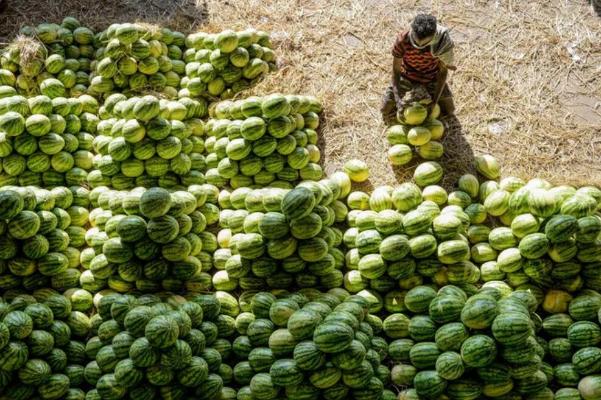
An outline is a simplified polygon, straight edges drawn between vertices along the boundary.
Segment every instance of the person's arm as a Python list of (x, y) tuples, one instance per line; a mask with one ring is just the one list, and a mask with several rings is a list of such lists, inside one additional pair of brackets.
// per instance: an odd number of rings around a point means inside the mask
[(439, 70), (437, 74), (434, 95), (432, 105), (436, 104), (439, 100), (447, 80), (448, 74), (448, 68), (441, 62), (439, 66)]
[(395, 100), (397, 107), (400, 107), (401, 101), (402, 100), (399, 94), (400, 90), (400, 78), (402, 59), (403, 58), (395, 57), (394, 56), (393, 61), (392, 81), (391, 83)]

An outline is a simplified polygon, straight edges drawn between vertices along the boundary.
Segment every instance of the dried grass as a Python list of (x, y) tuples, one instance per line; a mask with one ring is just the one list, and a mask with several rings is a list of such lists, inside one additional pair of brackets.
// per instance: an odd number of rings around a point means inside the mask
[(253, 93), (294, 92), (317, 95), (322, 101), (325, 109), (321, 133), (325, 169), (330, 173), (350, 158), (362, 158), (370, 165), (373, 184), (389, 184), (410, 177), (411, 167), (393, 171), (386, 159), (387, 146), (379, 113), (381, 94), (389, 82), (391, 62), (390, 47), (397, 31), (406, 26), (417, 11), (431, 11), (446, 25), (452, 28), (457, 47), (458, 71), (451, 76), (451, 88), (455, 95), (458, 119), (444, 140), (446, 154), (442, 162), (447, 172), (446, 183), (451, 185), (456, 176), (470, 169), (474, 153), (489, 152), (502, 161), (505, 175), (546, 178), (556, 183), (601, 184), (601, 107), (601, 20), (585, 0), (541, 0), (525, 2), (490, 0), (425, 1), (415, 0), (211, 0), (206, 4), (198, 0), (103, 0), (62, 0), (12, 0), (9, 10), (0, 17), (0, 31), (14, 33), (22, 23), (58, 22), (66, 15), (72, 15), (99, 30), (111, 22), (146, 21), (186, 32), (192, 29), (211, 30), (253, 27), (272, 32), (280, 65), (279, 71), (267, 77)]
[[(326, 116), (323, 132), (326, 171), (340, 167), (348, 158), (362, 158), (370, 165), (373, 184), (391, 183), (411, 176), (412, 167), (392, 170), (386, 159), (387, 146), (379, 113), (381, 94), (389, 81), (391, 64), (390, 47), (397, 31), (406, 26), (417, 11), (431, 11), (452, 29), (457, 48), (458, 71), (452, 74), (451, 86), (458, 109), (458, 119), (444, 140), (446, 152), (443, 164), (447, 172), (446, 183), (452, 185), (455, 176), (472, 169), (473, 153), (488, 152), (498, 157), (504, 166), (504, 173), (527, 178), (537, 176), (559, 182), (601, 184), (601, 140), (598, 136), (601, 123), (601, 68), (601, 24), (590, 7), (577, 1), (496, 2), (475, 0), (416, 2), (385, 0), (321, 0), (274, 2), (240, 0), (233, 3), (210, 2), (210, 21), (222, 26), (231, 25), (231, 21), (242, 21), (239, 26), (254, 25), (274, 33), (282, 63), (280, 72), (270, 77), (254, 91), (299, 91), (314, 94), (323, 99)], [(571, 98), (592, 101), (592, 108), (571, 110), (566, 108)], [(492, 133), (488, 125), (499, 120), (508, 126), (507, 132), (499, 134)], [(582, 61), (576, 62), (565, 46), (574, 42)], [(580, 119), (575, 110), (586, 116), (588, 121)]]
[(44, 60), (46, 53), (46, 49), (40, 41), (31, 37), (22, 35), (18, 35), (6, 48), (9, 53), (16, 52), (19, 56), (19, 65), (26, 66), (37, 60)]

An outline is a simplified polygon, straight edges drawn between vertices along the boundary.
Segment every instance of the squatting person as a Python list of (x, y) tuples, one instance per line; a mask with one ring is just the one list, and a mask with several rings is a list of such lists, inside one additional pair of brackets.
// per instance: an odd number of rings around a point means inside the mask
[(432, 108), (436, 102), (440, 105), (442, 118), (454, 115), (455, 109), (451, 92), (447, 83), (448, 71), (455, 70), (453, 51), (454, 46), (449, 30), (439, 24), (434, 16), (426, 14), (419, 14), (414, 18), (409, 29), (398, 34), (392, 50), (393, 59), (392, 82), (385, 92), (381, 109), (382, 116), (386, 124), (394, 124), (396, 120), (396, 112), (403, 106), (402, 101), (405, 94), (410, 91), (417, 85), (423, 85), (428, 91), (433, 101), (428, 107)]

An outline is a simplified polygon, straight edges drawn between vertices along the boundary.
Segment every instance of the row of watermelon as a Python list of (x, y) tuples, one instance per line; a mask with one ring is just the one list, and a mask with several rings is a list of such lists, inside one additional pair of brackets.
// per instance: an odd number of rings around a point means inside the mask
[(141, 399), (187, 395), (195, 399), (231, 399), (320, 398), (393, 399), (398, 396), (386, 387), (414, 387), (400, 391), (398, 399), (476, 399), (480, 398), (597, 399), (601, 390), (601, 361), (599, 315), (601, 296), (595, 292), (582, 293), (569, 307), (569, 313), (555, 313), (541, 319), (536, 313), (539, 302), (528, 290), (514, 290), (501, 282), (494, 282), (468, 293), (456, 286), (445, 286), (437, 291), (429, 286), (418, 286), (409, 291), (404, 300), (404, 312), (392, 314), (383, 320), (368, 311), (369, 304), (362, 296), (351, 295), (342, 289), (332, 289), (326, 295), (310, 288), (294, 293), (249, 292), (238, 300), (224, 291), (211, 295), (190, 295), (187, 299), (171, 295), (121, 295), (107, 290), (94, 298), (97, 313), (90, 318), (74, 310), (71, 301), (48, 288), (14, 297), (10, 303), (0, 303), (0, 323), (3, 379), (0, 391), (26, 400), (37, 391), (42, 399)]
[(186, 63), (186, 76), (182, 78), (179, 97), (187, 97), (205, 96), (224, 99), (230, 98), (244, 90), (253, 86), (266, 74), (276, 68), (276, 60), (269, 37), (265, 32), (252, 29), (236, 32), (229, 30), (224, 31), (218, 34), (210, 34), (202, 32), (194, 33), (187, 36), (186, 41), (187, 48), (184, 53), (184, 59)]
[[(14, 399), (27, 399), (37, 390), (42, 399), (137, 399), (164, 398), (219, 399), (254, 398), (273, 399), (280, 394), (289, 398), (317, 398), (321, 392), (326, 399), (342, 399), (350, 393), (357, 399), (379, 399), (382, 395), (384, 383), (390, 380), (390, 370), (380, 362), (386, 359), (388, 344), (375, 331), (381, 331), (381, 321), (367, 312), (367, 303), (360, 297), (351, 297), (342, 290), (327, 294), (309, 290), (302, 294), (281, 294), (279, 299), (267, 292), (253, 294), (245, 304), (224, 292), (218, 292), (214, 295), (193, 295), (186, 299), (168, 294), (164, 296), (148, 295), (132, 296), (106, 292), (95, 297), (97, 313), (90, 319), (79, 321), (85, 328), (78, 327), (78, 338), (84, 338), (84, 345), (78, 342), (77, 365), (70, 365), (65, 372), (54, 364), (48, 371), (46, 361), (8, 352), (1, 371), (17, 372), (0, 385), (0, 393), (15, 395)], [(12, 349), (17, 339), (14, 332), (27, 328), (27, 321), (16, 319), (28, 313), (36, 298), (26, 295), (18, 295), (11, 304), (1, 303), (6, 311), (4, 322), (11, 330), (11, 341), (4, 349)], [(35, 297), (46, 299), (51, 293), (39, 290)], [(385, 391), (387, 399), (395, 398), (394, 392)], [(32, 387), (26, 387), (27, 382), (36, 382)]]
[(77, 288), (82, 278), (80, 271), (80, 249), (84, 246), (87, 234), (89, 200), (87, 190), (76, 186), (70, 188), (56, 187), (50, 191), (33, 187), (21, 187), (5, 186), (0, 189), (0, 273), (0, 288), (7, 293), (12, 290), (26, 290), (30, 292), (48, 286), (60, 291)]
[(345, 287), (354, 293), (371, 287), (379, 299), (380, 293), (390, 295), (397, 281), (406, 289), (425, 279), (440, 285), (447, 283), (459, 284), (506, 279), (514, 287), (529, 285), (539, 293), (541, 288), (553, 287), (574, 293), (584, 286), (597, 290), (601, 289), (597, 266), (601, 256), (601, 245), (598, 239), (601, 228), (601, 220), (596, 212), (601, 198), (601, 191), (593, 186), (577, 189), (566, 186), (553, 187), (543, 180), (532, 180), (528, 183), (516, 178), (507, 178), (498, 183), (490, 179), (480, 184), (474, 175), (464, 175), (459, 180), (457, 190), (448, 193), (441, 186), (431, 185), (421, 188), (411, 183), (405, 183), (396, 188), (378, 187), (369, 195), (361, 191), (351, 192), (346, 199), (348, 208), (347, 222), (350, 227), (344, 234), (343, 241), (347, 248)]
[(207, 114), (206, 102), (202, 100), (183, 99), (179, 101), (160, 100), (152, 96), (128, 99), (122, 94), (111, 95), (100, 107), (95, 98), (85, 95), (72, 99), (37, 96), (28, 99), (13, 92), (0, 99), (0, 177), (2, 185), (40, 186), (51, 187), (63, 185), (88, 185), (92, 187), (107, 185), (120, 189), (132, 188), (136, 186), (157, 186), (174, 187), (182, 184), (205, 183), (204, 172), (206, 168), (204, 153), (204, 122), (199, 118)]
[[(482, 396), (497, 398), (516, 392), (525, 397), (553, 398), (553, 390), (579, 395), (576, 389), (581, 379), (601, 372), (601, 351), (598, 346), (601, 339), (601, 331), (598, 325), (601, 296), (596, 292), (583, 293), (575, 299), (569, 314), (550, 314), (543, 318), (536, 313), (540, 302), (527, 290), (513, 290), (501, 282), (490, 282), (469, 297), (455, 286), (445, 286), (437, 292), (429, 286), (419, 286), (410, 290), (404, 298), (403, 312), (393, 314), (384, 320), (384, 330), (394, 341), (390, 343), (389, 354), (397, 364), (392, 370), (392, 380), (396, 385), (415, 386), (418, 395), (422, 396), (420, 390), (438, 390), (438, 394), (425, 394), (425, 398), (435, 397), (456, 384), (469, 386), (472, 394), (466, 396), (470, 398)], [(434, 389), (431, 381), (425, 386), (420, 385), (420, 372), (424, 370), (437, 372), (439, 382)], [(434, 373), (428, 373), (430, 380)], [(586, 394), (583, 398), (593, 398)], [(567, 338), (557, 339), (562, 335)]]
[(251, 29), (238, 32), (227, 30), (217, 34), (195, 33), (186, 37), (183, 33), (146, 24), (112, 24), (104, 31), (95, 33), (72, 17), (67, 17), (59, 24), (44, 23), (34, 27), (26, 26), (21, 29), (21, 35), (3, 51), (0, 57), (0, 84), (15, 88), (20, 93), (29, 95), (41, 93), (51, 97), (90, 94), (96, 97), (105, 97), (115, 92), (138, 93), (151, 90), (172, 98), (206, 97), (214, 99), (229, 98), (253, 85), (264, 75), (275, 68), (275, 58), (268, 35), (264, 32)]
[(205, 143), (207, 167), (206, 175), (207, 181), (221, 188), (229, 186), (233, 188), (274, 186), (290, 188), (292, 184), (300, 180), (320, 180), (324, 174), (319, 163), (321, 155), (317, 146), (318, 138), (316, 130), (319, 125), (320, 102), (312, 96), (304, 96), (272, 94), (264, 97), (252, 97), (242, 100), (219, 102), (211, 111), (212, 118), (207, 122)]
[(185, 289), (192, 290), (195, 284), (203, 285), (207, 278), (210, 283), (212, 278), (205, 273), (210, 269), (211, 259), (209, 255), (216, 247), (216, 237), (205, 230), (206, 226), (215, 223), (218, 218), (217, 206), (207, 201), (215, 188), (205, 185), (192, 185), (185, 191), (175, 191), (171, 193), (162, 188), (138, 189), (126, 192), (120, 192), (101, 187), (92, 190), (90, 196), (93, 209), (90, 213), (90, 227), (86, 236), (87, 247), (81, 251), (81, 266), (90, 272), (94, 279), (82, 287), (94, 293), (107, 287), (123, 294), (135, 289), (148, 293), (163, 290), (179, 292)]
[(62, 96), (75, 97), (88, 93), (90, 74), (93, 69), (92, 61), (95, 57), (94, 34), (89, 28), (82, 26), (75, 18), (67, 17), (62, 21), (61, 25), (49, 24), (42, 24), (35, 28), (26, 26), (22, 28), (20, 36), (7, 46), (0, 56), (0, 83), (13, 88), (26, 95), (40, 94), (49, 94), (53, 92), (61, 92)]
[(97, 95), (109, 94), (118, 91), (122, 93), (126, 93), (149, 89), (164, 93), (171, 98), (176, 97), (181, 79), (185, 71), (186, 63), (182, 60), (185, 37), (181, 32), (173, 32), (167, 29), (163, 30), (154, 29), (148, 26), (125, 23), (110, 25), (107, 29), (97, 35), (97, 47), (89, 89)]
[(66, 297), (51, 289), (41, 289), (30, 295), (21, 295), (12, 299), (11, 303), (0, 302), (0, 393), (3, 398), (18, 399), (40, 398), (45, 399), (85, 399), (85, 365), (87, 361), (86, 341), (92, 329), (91, 321), (86, 314), (75, 310), (75, 305)]
[(93, 144), (98, 118), (99, 105), (96, 99), (88, 95), (83, 95), (78, 98), (68, 98), (61, 97), (52, 99), (43, 95), (26, 98), (19, 95), (12, 88), (0, 95), (0, 179), (2, 185), (39, 186), (52, 187), (64, 185), (82, 185), (86, 182), (88, 170), (92, 168), (94, 158), (93, 151)]
[(237, 189), (220, 197), (220, 229), (218, 240), (220, 247), (214, 254), (215, 268), (224, 270), (228, 277), (236, 279), (240, 287), (247, 289), (250, 281), (257, 290), (265, 287), (280, 288), (288, 288), (292, 286), (303, 288), (319, 287), (325, 289), (339, 287), (342, 283), (344, 255), (339, 249), (342, 238), (342, 232), (334, 226), (335, 214), (330, 204), (332, 196), (322, 198), (317, 205), (312, 189), (320, 190), (319, 184), (314, 182), (305, 182), (290, 191), (276, 188), (251, 190), (247, 189)]
[(202, 184), (205, 180), (203, 173), (207, 167), (204, 154), (204, 122), (199, 118), (207, 115), (206, 101), (188, 99), (177, 101), (170, 101), (151, 96), (126, 98), (124, 94), (113, 94), (106, 99), (103, 106), (104, 117), (98, 124), (94, 145), (95, 155), (93, 168), (88, 175), (88, 183), (90, 187), (109, 186), (119, 190), (128, 190), (138, 186), (147, 187), (159, 186), (168, 188), (188, 186), (192, 184)]
[(98, 305), (99, 317), (92, 336), (87, 343), (87, 354), (91, 361), (85, 366), (85, 378), (89, 388), (85, 399), (117, 399), (125, 397), (133, 399), (168, 398), (187, 398), (203, 400), (217, 399), (222, 392), (228, 393), (234, 389), (224, 386), (232, 382), (233, 370), (226, 362), (232, 350), (231, 337), (235, 330), (235, 321), (229, 308), (232, 303), (238, 308), (236, 300), (223, 293), (219, 296), (209, 295), (195, 295), (187, 300), (177, 296), (160, 297), (153, 295), (131, 296), (112, 293), (101, 298)]

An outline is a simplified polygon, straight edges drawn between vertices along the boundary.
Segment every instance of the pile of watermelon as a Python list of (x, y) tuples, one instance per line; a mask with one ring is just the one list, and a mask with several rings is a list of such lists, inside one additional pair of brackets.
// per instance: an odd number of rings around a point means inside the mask
[(233, 318), (221, 313), (221, 303), (215, 295), (195, 295), (188, 300), (177, 296), (162, 298), (155, 295), (145, 295), (137, 297), (130, 295), (107, 294), (99, 300), (98, 308), (99, 318), (92, 337), (88, 340), (85, 350), (90, 360), (84, 368), (84, 381), (93, 388), (87, 392), (85, 399), (90, 400), (113, 399), (192, 398), (202, 400), (217, 399), (222, 391), (234, 390), (223, 386), (232, 378), (232, 369), (223, 362), (232, 351), (229, 339), (235, 330)]
[(422, 160), (436, 160), (441, 158), (444, 152), (444, 148), (441, 142), (444, 132), (444, 125), (437, 119), (440, 114), (440, 110), (437, 104), (429, 115), (426, 107), (418, 102), (406, 107), (399, 116), (399, 124), (391, 126), (387, 129), (386, 134), (387, 140), (391, 147), (388, 149), (388, 158), (390, 163), (394, 166), (401, 166), (409, 163), (414, 158), (415, 152)]
[(49, 190), (32, 187), (21, 187), (5, 186), (0, 188), (0, 287), (6, 296), (12, 291), (18, 292), (24, 290), (30, 292), (37, 289), (51, 288), (62, 291), (79, 287), (80, 274), (80, 250), (85, 244), (86, 229), (88, 221), (88, 202), (87, 189), (75, 186), (70, 188), (59, 187)]
[(137, 93), (150, 90), (163, 94), (168, 97), (176, 97), (181, 79), (185, 72), (186, 64), (182, 59), (185, 35), (180, 32), (172, 31), (166, 28), (161, 29), (140, 24), (123, 23), (110, 25), (107, 29), (98, 35), (98, 47), (93, 65), (93, 72), (90, 82), (90, 91), (98, 95), (106, 95), (117, 92), (122, 93)]
[(354, 158), (326, 178), (321, 166), (318, 139), (321, 103), (312, 96), (272, 94), (242, 98), (237, 96), (276, 66), (268, 34), (254, 30), (184, 34), (141, 24), (115, 24), (97, 35), (72, 18), (23, 30), (22, 46), (9, 46), (0, 56), (0, 310), (0, 399), (148, 400), (153, 398), (215, 400), (336, 400), (451, 399), (601, 400), (601, 189), (594, 187), (554, 186), (542, 179), (502, 178), (499, 164), (490, 154), (475, 157), (476, 173), (461, 176), (453, 188), (442, 188), (443, 128), (436, 105), (430, 113), (419, 101), (402, 110), (398, 124), (387, 129), (390, 163), (404, 166), (419, 154), (412, 181), (363, 192), (352, 185), (369, 180), (368, 164)]
[(320, 152), (317, 146), (318, 137), (315, 130), (320, 125), (317, 113), (321, 111), (321, 105), (315, 97), (307, 96), (273, 94), (265, 97), (252, 97), (242, 100), (219, 102), (212, 110), (213, 118), (206, 123), (207, 176), (207, 181), (219, 187), (231, 187), (235, 189), (243, 187), (264, 186), (291, 187), (292, 183), (302, 180), (318, 180), (322, 178), (323, 172), (319, 164)]
[(113, 94), (107, 98), (100, 112), (103, 118), (97, 125), (98, 132), (93, 141), (94, 155), (93, 168), (88, 177), (89, 187), (109, 186), (119, 190), (132, 189), (139, 186), (149, 188), (154, 187), (175, 188), (204, 183), (205, 160), (204, 151), (204, 123), (200, 118), (208, 112), (204, 100), (183, 99), (179, 100), (165, 100), (150, 95), (127, 98), (122, 94)]
[(10, 185), (52, 187), (64, 185), (72, 186), (85, 184), (88, 171), (93, 167), (93, 142), (98, 120), (98, 101), (89, 95), (83, 95), (77, 98), (51, 97), (40, 95), (27, 98), (20, 95), (13, 94), (0, 98), (0, 157), (1, 161), (0, 176), (1, 185)]
[(601, 360), (601, 332), (597, 313), (601, 305), (601, 296), (595, 291), (584, 291), (570, 302), (568, 315), (567, 303), (546, 298), (543, 307), (539, 309), (540, 300), (527, 290), (519, 289), (514, 291), (505, 283), (498, 281), (486, 283), (471, 296), (456, 286), (445, 286), (436, 291), (431, 286), (417, 286), (407, 292), (401, 312), (393, 313), (383, 321), (383, 330), (393, 341), (389, 343), (388, 355), (395, 364), (391, 371), (391, 380), (395, 385), (415, 387), (401, 392), (399, 399), (439, 398), (442, 394), (452, 398), (506, 398), (512, 395), (522, 398), (563, 399), (594, 399), (598, 397), (599, 376), (589, 376), (599, 372)]
[(506, 284), (496, 282), (483, 285), (481, 289), (470, 296), (457, 286), (450, 285), (444, 286), (437, 291), (429, 286), (417, 286), (409, 290), (404, 298), (403, 311), (391, 314), (383, 321), (383, 329), (387, 336), (394, 340), (389, 347), (389, 355), (396, 364), (391, 373), (392, 382), (400, 386), (414, 386), (403, 395), (410, 396), (414, 393), (420, 398), (437, 398), (444, 394), (452, 398), (502, 397), (513, 390), (521, 396), (529, 396), (547, 390), (548, 379), (547, 374), (549, 366), (542, 363), (545, 341), (536, 335), (540, 327), (540, 317), (534, 313), (538, 304), (536, 299), (530, 292), (523, 290), (514, 291)]
[(260, 79), (271, 70), (275, 69), (275, 57), (269, 37), (267, 33), (253, 29), (248, 29), (243, 31), (226, 30), (217, 34), (200, 32), (188, 35), (185, 41), (186, 49), (183, 57), (186, 64), (185, 71), (186, 75), (181, 82), (180, 97), (195, 97), (202, 96), (213, 99), (228, 99), (252, 86)]
[(31, 96), (40, 93), (52, 97), (53, 92), (57, 96), (77, 97), (87, 92), (89, 83), (92, 60), (95, 56), (95, 33), (87, 27), (82, 26), (78, 20), (72, 17), (66, 17), (60, 25), (47, 23), (40, 24), (36, 27), (24, 26), (20, 32), (21, 36), (4, 50), (0, 56), (0, 84), (15, 88), (18, 93)]
[(601, 288), (595, 274), (601, 250), (601, 244), (597, 241), (601, 228), (601, 221), (596, 213), (601, 195), (601, 191), (593, 187), (584, 187), (577, 190), (566, 186), (552, 187), (545, 181), (535, 180), (526, 183), (516, 178), (506, 178), (499, 183), (493, 180), (480, 183), (474, 175), (464, 175), (459, 179), (457, 189), (448, 193), (441, 186), (431, 185), (421, 188), (412, 183), (404, 183), (397, 187), (378, 187), (370, 195), (359, 191), (351, 192), (346, 200), (350, 211), (347, 217), (349, 228), (342, 239), (347, 247), (345, 286), (352, 293), (367, 289), (377, 300), (378, 304), (386, 306), (387, 301), (381, 301), (383, 296), (395, 297), (397, 292), (391, 292), (398, 283), (402, 289), (408, 289), (421, 282), (461, 284), (506, 280), (512, 288), (527, 285), (542, 293), (542, 288), (556, 287), (571, 292), (579, 290), (583, 284), (597, 290)]
[(270, 188), (253, 190), (245, 188), (221, 192), (219, 197), (221, 230), (218, 235), (219, 248), (214, 255), (215, 276), (225, 276), (232, 285), (231, 291), (238, 287), (246, 290), (270, 288), (276, 289), (303, 288), (314, 288), (329, 289), (341, 286), (343, 277), (344, 254), (339, 248), (342, 238), (342, 232), (333, 226), (337, 219), (336, 211), (333, 207), (340, 190), (334, 194), (331, 188), (335, 188), (335, 183), (328, 180), (320, 182), (306, 181), (299, 184), (293, 189)]
[(114, 191), (102, 186), (91, 191), (90, 202), (93, 207), (89, 214), (90, 228), (85, 235), (85, 241), (88, 247), (81, 252), (81, 266), (90, 271), (84, 288), (92, 292), (96, 292), (106, 287), (120, 293), (126, 293), (135, 290), (145, 293), (163, 291), (181, 292), (205, 269), (210, 271), (210, 264), (205, 266), (201, 260), (211, 256), (203, 254), (215, 247), (216, 237), (204, 228), (218, 217), (211, 217), (211, 208), (207, 203), (207, 190), (204, 186), (194, 185), (184, 190), (168, 191), (162, 188), (137, 188), (131, 191)]
[(40, 289), (29, 295), (20, 295), (9, 301), (0, 300), (0, 392), (3, 398), (12, 399), (27, 399), (31, 398), (50, 399), (85, 399), (84, 367), (87, 362), (86, 341), (91, 330), (91, 321), (84, 313), (73, 310), (70, 302), (67, 298), (51, 289)]
[(395, 399), (394, 393), (384, 389), (384, 384), (389, 382), (390, 371), (383, 362), (386, 358), (388, 345), (385, 339), (380, 336), (381, 322), (378, 317), (369, 314), (366, 300), (358, 296), (348, 296), (345, 291), (325, 294), (312, 290), (279, 298), (268, 292), (260, 292), (254, 295), (250, 303), (250, 312), (244, 312), (236, 318), (239, 334), (233, 345), (233, 351), (240, 360), (233, 368), (235, 382), (242, 386), (238, 389), (238, 398), (270, 399), (285, 398), (293, 399), (318, 398), (341, 400), (350, 396), (357, 399), (373, 399), (378, 398)]

